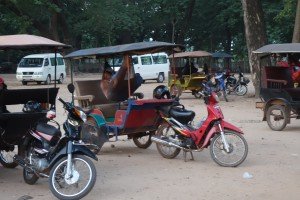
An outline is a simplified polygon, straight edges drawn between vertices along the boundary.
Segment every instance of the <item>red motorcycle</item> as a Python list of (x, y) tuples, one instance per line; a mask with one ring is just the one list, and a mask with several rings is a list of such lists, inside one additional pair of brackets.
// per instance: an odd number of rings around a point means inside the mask
[(208, 114), (207, 118), (196, 127), (192, 126), (192, 121), (195, 115), (194, 111), (189, 111), (185, 110), (183, 105), (172, 107), (167, 115), (163, 110), (161, 113), (165, 122), (161, 124), (157, 131), (155, 136), (151, 137), (151, 140), (156, 143), (159, 153), (164, 157), (170, 159), (175, 158), (183, 149), (185, 161), (186, 161), (186, 153), (190, 151), (193, 160), (193, 152), (201, 151), (209, 146), (212, 159), (218, 164), (225, 167), (234, 167), (239, 165), (246, 159), (248, 151), (248, 146), (246, 141), (242, 135), (244, 133), (239, 128), (225, 121), (222, 111), (218, 104), (219, 100), (217, 95), (206, 84), (202, 93), (207, 108)]

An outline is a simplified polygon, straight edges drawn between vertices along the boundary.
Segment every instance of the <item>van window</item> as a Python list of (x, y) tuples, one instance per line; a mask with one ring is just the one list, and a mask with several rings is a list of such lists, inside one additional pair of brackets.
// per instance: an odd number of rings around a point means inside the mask
[(55, 62), (54, 64), (55, 58), (50, 58), (51, 64), (51, 66), (55, 66)]
[(141, 61), (142, 65), (151, 65), (152, 63), (151, 57), (149, 56), (143, 56), (145, 57), (141, 57)]
[(58, 62), (58, 65), (64, 65), (63, 59), (60, 57), (57, 58)]
[(48, 66), (49, 65), (49, 61), (48, 58), (45, 58), (44, 62), (44, 66)]
[(166, 64), (167, 62), (167, 57), (164, 55), (159, 55), (157, 56), (152, 56), (154, 64)]
[[(63, 60), (61, 57), (57, 57), (57, 65), (64, 65), (64, 61)], [(55, 59), (54, 58), (50, 58), (51, 64), (53, 66), (55, 66), (55, 62), (54, 64)]]
[(20, 63), (19, 66), (20, 67), (42, 67), (43, 62), (43, 58), (23, 58)]
[(133, 64), (138, 64), (138, 57), (134, 57), (132, 60), (133, 60)]

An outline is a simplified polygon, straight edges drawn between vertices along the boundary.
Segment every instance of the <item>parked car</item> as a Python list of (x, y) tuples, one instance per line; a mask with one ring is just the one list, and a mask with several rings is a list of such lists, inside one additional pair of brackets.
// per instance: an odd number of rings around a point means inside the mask
[[(35, 54), (26, 56), (22, 58), (18, 66), (17, 71), (16, 77), (18, 81), (21, 81), (23, 85), (25, 85), (29, 82), (36, 82), (40, 85), (43, 81), (46, 85), (51, 83), (51, 81), (55, 80), (55, 54), (53, 53), (47, 53), (45, 54)], [(56, 64), (57, 62), (56, 80), (61, 84), (66, 76), (66, 68), (62, 55), (58, 54), (57, 55), (57, 59)]]

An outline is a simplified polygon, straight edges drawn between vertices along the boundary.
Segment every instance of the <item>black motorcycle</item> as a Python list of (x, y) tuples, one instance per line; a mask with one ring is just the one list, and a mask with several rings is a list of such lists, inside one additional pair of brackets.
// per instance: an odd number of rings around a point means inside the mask
[[(93, 187), (96, 181), (96, 170), (94, 164), (88, 157), (98, 160), (94, 153), (88, 148), (86, 144), (81, 141), (80, 134), (82, 124), (86, 121), (86, 114), (79, 108), (70, 103), (63, 101), (61, 98), (57, 98), (63, 105), (68, 114), (67, 120), (63, 123), (63, 128), (66, 136), (62, 137), (59, 124), (52, 119), (55, 117), (55, 112), (51, 111), (47, 112), (47, 119), (40, 120), (34, 128), (30, 129), (28, 134), (26, 135), (22, 146), (23, 150), (23, 155), (15, 155), (14, 161), (23, 167), (23, 177), (26, 183), (33, 185), (41, 177), (48, 177), (51, 191), (58, 199), (80, 199), (87, 195)], [(72, 87), (68, 87), (70, 92), (74, 92), (74, 86)]]
[(245, 78), (242, 72), (239, 72), (239, 76), (237, 80), (233, 73), (232, 75), (229, 75), (226, 79), (226, 83), (225, 85), (227, 94), (235, 93), (236, 94), (239, 96), (243, 96), (247, 93), (248, 89), (247, 90), (247, 85), (250, 81), (246, 76)]

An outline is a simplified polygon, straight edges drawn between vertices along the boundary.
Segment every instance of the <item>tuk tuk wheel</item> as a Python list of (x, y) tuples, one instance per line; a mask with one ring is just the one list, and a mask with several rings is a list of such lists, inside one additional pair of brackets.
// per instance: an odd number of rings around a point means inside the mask
[(289, 117), (287, 112), (285, 106), (281, 105), (273, 105), (269, 107), (266, 114), (266, 117), (268, 125), (271, 129), (275, 131), (279, 131), (283, 130), (286, 126), (288, 122), (288, 117)]
[(133, 136), (132, 138), (135, 145), (140, 148), (145, 149), (146, 149), (152, 144), (151, 137), (152, 134), (150, 132), (149, 135), (141, 136)]
[(171, 86), (170, 90), (171, 96), (180, 97), (182, 93), (182, 88), (178, 85), (175, 84)]

